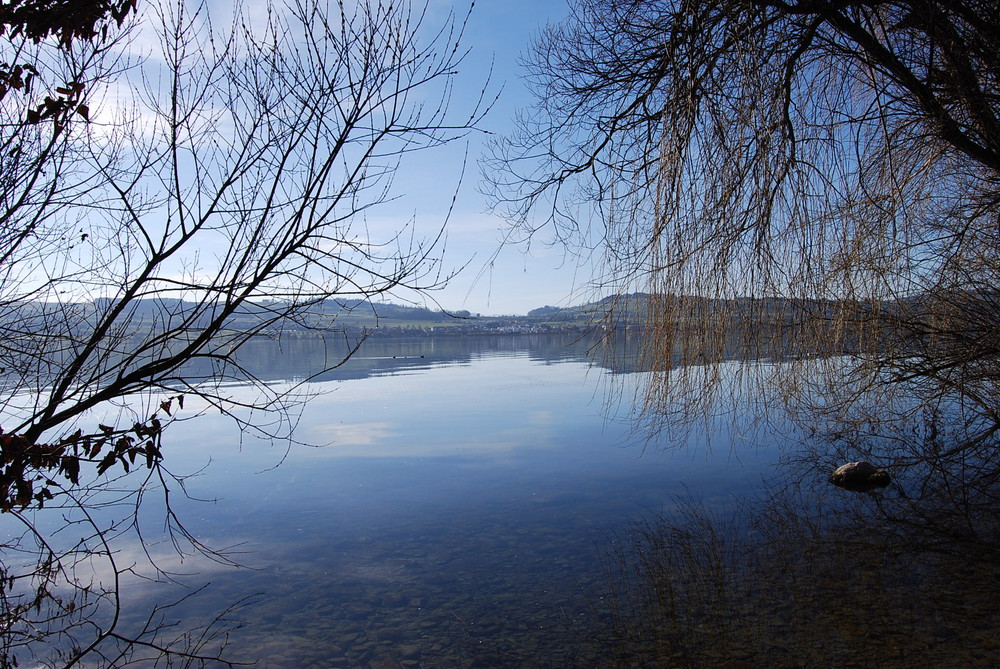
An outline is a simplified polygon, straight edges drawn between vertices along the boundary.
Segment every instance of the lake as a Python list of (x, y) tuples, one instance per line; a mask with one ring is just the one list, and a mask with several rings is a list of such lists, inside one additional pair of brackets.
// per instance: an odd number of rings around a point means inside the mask
[[(229, 656), (265, 667), (598, 667), (607, 657), (608, 612), (603, 558), (629, 527), (693, 497), (724, 513), (737, 499), (754, 494), (768, 474), (777, 451), (753, 447), (723, 427), (690, 435), (687, 445), (638, 439), (630, 424), (632, 393), (640, 375), (593, 363), (586, 344), (566, 335), (370, 340), (349, 364), (306, 386), (315, 396), (298, 415), (295, 439), (312, 445), (276, 446), (241, 436), (229, 419), (212, 413), (171, 425), (164, 442), (165, 459), (174, 474), (201, 473), (186, 480), (188, 496), (205, 501), (174, 500), (175, 509), (188, 530), (211, 548), (231, 548), (237, 568), (194, 557), (176, 561), (168, 544), (152, 542), (151, 553), (185, 586), (129, 581), (123, 589), (131, 616), (147, 612), (150, 601), (170, 601), (205, 584), (209, 585), (167, 613), (181, 628), (251, 596), (232, 616), (245, 625), (231, 634)], [(263, 344), (255, 353), (259, 376), (277, 384), (310, 374), (309, 350)], [(144, 512), (147, 526), (155, 529), (162, 519), (152, 494)], [(181, 415), (193, 415), (201, 408), (190, 398)]]
[[(139, 467), (70, 490), (81, 505), (52, 503), (23, 513), (45, 546), (10, 513), (3, 516), (5, 574), (4, 605), (17, 616), (15, 624), (0, 622), (3, 652), (17, 651), (20, 666), (65, 666), (58, 653), (88, 643), (121, 612), (116, 632), (179, 650), (203, 643), (209, 659), (225, 639), (227, 659), (269, 668), (680, 667), (992, 667), (1000, 665), (1000, 527), (993, 450), (920, 460), (921, 432), (908, 441), (892, 434), (853, 444), (805, 422), (798, 433), (779, 405), (749, 401), (735, 366), (720, 364), (723, 385), (711, 418), (648, 440), (635, 432), (635, 395), (647, 379), (627, 353), (611, 359), (575, 334), (454, 337), (371, 338), (344, 366), (313, 376), (344, 350), (341, 340), (293, 339), (251, 342), (240, 361), (258, 386), (226, 380), (215, 389), (238, 419), (291, 440), (263, 440), (190, 393), (163, 437), (164, 466), (176, 479)], [(836, 465), (862, 457), (888, 466), (892, 485), (866, 494), (843, 491), (827, 481)], [(81, 666), (162, 666), (156, 651), (139, 645), (125, 658), (108, 641)], [(250, 413), (239, 408), (264, 387), (274, 396), (287, 388), (310, 400), (281, 413)], [(37, 563), (53, 549), (63, 570), (48, 572), (73, 584), (34, 604)], [(128, 407), (87, 417), (105, 423), (130, 424)], [(757, 405), (768, 409), (762, 424), (733, 409)], [(757, 370), (787, 370), (788, 361), (767, 360)], [(191, 367), (188, 378), (209, 379), (213, 370)]]

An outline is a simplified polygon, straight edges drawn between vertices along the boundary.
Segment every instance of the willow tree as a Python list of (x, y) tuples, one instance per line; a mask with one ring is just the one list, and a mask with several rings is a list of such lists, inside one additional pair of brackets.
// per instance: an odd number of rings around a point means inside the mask
[[(989, 628), (1000, 541), (998, 430), (1000, 426), (1000, 73), (1000, 3), (971, 1), (733, 0), (578, 0), (572, 18), (539, 36), (528, 62), (539, 100), (517, 135), (496, 147), (496, 197), (515, 223), (537, 235), (544, 229), (583, 249), (603, 249), (609, 274), (598, 278), (625, 296), (641, 290), (648, 298), (622, 298), (622, 308), (645, 307), (646, 415), (653, 430), (701, 415), (730, 394), (746, 408), (776, 415), (783, 406), (817, 436), (787, 458), (798, 466), (791, 486), (775, 485), (740, 518), (749, 535), (719, 524), (696, 508), (640, 531), (610, 599), (631, 646), (629, 663), (671, 666), (736, 660), (781, 665), (790, 647), (797, 662), (822, 647), (817, 663), (837, 662), (842, 649), (825, 646), (863, 609), (862, 635), (869, 633), (879, 597), (887, 598), (885, 636), (918, 637), (929, 621), (916, 599), (931, 591), (935, 610), (961, 610), (951, 649), (978, 647), (970, 619)], [(894, 483), (882, 492), (853, 496), (825, 484), (836, 463), (863, 458), (888, 468)], [(818, 639), (815, 628), (760, 627), (803, 602), (809, 620), (833, 619), (837, 631)], [(874, 579), (857, 604), (841, 588), (844, 573)], [(887, 662), (923, 661), (926, 649), (901, 644)], [(857, 660), (855, 637), (843, 659)]]
[[(522, 119), (518, 133), (497, 144), (492, 165), (496, 199), (514, 223), (537, 235), (546, 230), (580, 249), (603, 248), (608, 274), (597, 279), (622, 293), (648, 292), (646, 354), (651, 367), (659, 369), (647, 398), (651, 415), (665, 415), (697, 383), (692, 400), (702, 397), (713, 366), (730, 357), (748, 361), (789, 352), (803, 358), (852, 353), (850, 366), (842, 356), (827, 366), (856, 393), (874, 388), (873, 380), (895, 380), (919, 387), (927, 400), (957, 391), (987, 418), (980, 435), (996, 430), (993, 382), (997, 351), (998, 214), (1000, 146), (997, 49), (1000, 40), (996, 2), (889, 2), (741, 0), (710, 2), (651, 0), (579, 0), (567, 22), (549, 27), (536, 41), (526, 63), (538, 100)], [(808, 365), (788, 364), (784, 387), (793, 391)], [(846, 393), (837, 406), (846, 413), (853, 401)], [(689, 362), (710, 363), (695, 372)]]
[[(169, 472), (164, 430), (187, 400), (231, 414), (245, 428), (288, 437), (281, 413), (291, 396), (260, 382), (257, 399), (238, 402), (225, 390), (228, 380), (254, 381), (237, 357), (250, 339), (294, 327), (332, 336), (337, 328), (329, 300), (367, 300), (406, 291), (430, 291), (449, 278), (441, 263), (442, 220), (424, 231), (404, 222), (390, 230), (367, 224), (366, 213), (394, 197), (393, 174), (410, 153), (450, 143), (474, 127), (485, 108), (474, 100), (459, 114), (449, 108), (454, 76), (462, 59), (462, 21), (451, 15), (438, 27), (410, 3), (303, 1), (225, 6), (174, 0), (95, 2), (13, 2), (3, 6), (0, 141), (4, 156), (0, 173), (0, 404), (3, 414), (0, 508), (7, 524), (0, 582), (0, 663), (74, 664), (85, 658), (117, 665), (149, 653), (214, 658), (216, 637), (175, 632), (154, 615), (139, 629), (121, 630), (121, 582), (136, 566), (117, 563), (115, 538), (125, 529), (139, 530), (137, 514), (105, 521), (93, 508), (107, 500), (135, 502), (179, 487)], [(167, 527), (179, 549), (201, 549), (167, 506)], [(57, 540), (45, 513), (73, 524), (73, 541)], [(260, 422), (268, 411), (279, 411), (277, 421)]]
[(607, 273), (595, 280), (625, 296), (641, 291), (643, 300), (621, 298), (622, 307), (645, 309), (646, 329), (641, 348), (651, 373), (645, 392), (645, 416), (653, 430), (703, 413), (723, 391), (772, 414), (783, 405), (827, 441), (808, 463), (828, 474), (835, 462), (864, 457), (891, 468), (898, 507), (886, 511), (917, 527), (933, 528), (928, 508), (955, 510), (944, 531), (967, 538), (997, 537), (997, 432), (1000, 427), (1000, 164), (1000, 3), (974, 0), (723, 0), (576, 0), (571, 17), (540, 34), (526, 60), (537, 97), (514, 134), (497, 144), (490, 167), (497, 204), (520, 229), (605, 255)]

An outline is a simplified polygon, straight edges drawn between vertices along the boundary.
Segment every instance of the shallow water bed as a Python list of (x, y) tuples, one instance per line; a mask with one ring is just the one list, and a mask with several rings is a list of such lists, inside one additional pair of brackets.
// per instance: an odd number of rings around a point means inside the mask
[[(177, 509), (188, 529), (211, 547), (239, 546), (234, 557), (245, 569), (190, 564), (186, 584), (212, 583), (209, 588), (170, 612), (183, 623), (255, 594), (234, 616), (246, 624), (231, 636), (230, 657), (268, 667), (348, 667), (597, 666), (606, 656), (606, 609), (601, 559), (620, 532), (637, 520), (667, 510), (680, 498), (695, 497), (720, 510), (757, 489), (777, 454), (740, 444), (720, 427), (712, 436), (710, 449), (697, 434), (680, 450), (667, 443), (637, 443), (626, 424), (611, 419), (604, 403), (607, 371), (579, 361), (506, 351), (480, 353), (459, 365), (441, 361), (410, 373), (317, 384), (322, 394), (305, 407), (296, 436), (325, 447), (294, 446), (283, 460), (281, 451), (248, 441), (238, 448), (231, 424), (211, 415), (173, 427), (172, 469), (196, 471), (212, 459), (203, 474), (188, 481), (190, 495), (219, 501), (180, 503)], [(630, 377), (618, 375), (616, 388), (628, 397)]]

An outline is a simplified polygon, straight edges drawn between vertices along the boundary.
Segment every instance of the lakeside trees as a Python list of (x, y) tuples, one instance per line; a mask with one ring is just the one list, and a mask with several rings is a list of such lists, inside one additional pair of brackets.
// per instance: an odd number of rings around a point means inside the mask
[[(246, 406), (230, 403), (224, 383), (240, 371), (234, 354), (254, 336), (290, 321), (308, 328), (304, 313), (328, 298), (368, 299), (400, 290), (430, 291), (449, 277), (440, 262), (441, 220), (425, 233), (412, 224), (389, 230), (367, 225), (364, 214), (392, 197), (393, 173), (409, 153), (447, 144), (473, 128), (489, 104), (481, 96), (459, 112), (450, 108), (454, 75), (463, 58), (461, 17), (450, 16), (442, 26), (430, 26), (425, 10), (375, 0), (351, 3), (298, 0), (285, 4), (219, 6), (168, 0), (161, 2), (13, 2), (2, 8), (0, 113), (0, 302), (3, 429), (3, 510), (24, 527), (3, 545), (2, 666), (22, 661), (72, 665), (91, 655), (110, 663), (130, 661), (148, 653), (177, 653), (195, 661), (215, 656), (220, 639), (209, 634), (168, 637), (155, 615), (132, 633), (119, 630), (121, 600), (117, 585), (134, 567), (116, 562), (112, 537), (139, 522), (102, 519), (92, 508), (110, 500), (119, 505), (183, 487), (164, 465), (162, 431), (190, 395), (271, 437), (289, 428), (281, 413), (293, 394), (259, 383), (260, 399)], [(66, 546), (43, 527), (41, 507), (70, 519), (83, 538)], [(168, 510), (165, 524), (181, 550), (204, 550)], [(197, 379), (178, 372), (182, 363), (204, 360), (209, 371)], [(263, 423), (260, 412), (276, 412), (278, 417)], [(240, 316), (239, 331), (225, 326)]]
[[(515, 224), (536, 235), (545, 230), (582, 250), (597, 248), (609, 259), (601, 281), (623, 293), (645, 289), (660, 301), (649, 313), (646, 358), (661, 373), (653, 376), (646, 399), (651, 426), (698, 408), (713, 389), (712, 374), (688, 373), (690, 362), (718, 364), (735, 343), (722, 332), (732, 322), (753, 323), (736, 342), (749, 367), (758, 354), (791, 343), (803, 359), (780, 369), (757, 365), (759, 384), (772, 398), (817, 409), (855, 427), (855, 441), (864, 443), (866, 426), (913, 421), (960, 404), (977, 419), (963, 421), (952, 451), (991, 444), (1000, 424), (997, 401), (1000, 247), (997, 234), (1000, 173), (999, 72), (995, 57), (1000, 29), (996, 2), (735, 0), (718, 3), (659, 0), (579, 0), (568, 20), (537, 38), (527, 64), (538, 98), (514, 135), (496, 144), (492, 165), (496, 204)], [(771, 297), (795, 299), (802, 305), (796, 314), (772, 314), (766, 308)], [(742, 302), (688, 298), (765, 298)], [(826, 357), (851, 352), (850, 364)]]
[[(582, 251), (604, 254), (607, 273), (596, 280), (622, 294), (643, 290), (655, 296), (644, 341), (645, 364), (654, 370), (645, 389), (646, 427), (652, 431), (697, 419), (722, 399), (773, 416), (781, 406), (810, 434), (802, 453), (789, 454), (791, 484), (782, 528), (803, 530), (785, 545), (824, 545), (850, 535), (891, 537), (878, 555), (903, 562), (920, 550), (956, 557), (958, 570), (976, 561), (989, 571), (1000, 543), (998, 433), (1000, 426), (1000, 69), (1000, 4), (987, 0), (725, 0), (577, 0), (570, 18), (539, 35), (526, 61), (538, 97), (515, 134), (496, 144), (490, 166), (496, 206), (529, 235), (547, 234)], [(889, 468), (894, 481), (883, 493), (836, 507), (829, 532), (816, 530), (808, 515), (834, 467), (856, 459)], [(669, 556), (641, 553), (649, 583), (670, 570)], [(779, 314), (768, 309), (774, 298), (799, 307)], [(736, 352), (736, 380), (721, 368)], [(775, 361), (774, 350), (793, 353)]]

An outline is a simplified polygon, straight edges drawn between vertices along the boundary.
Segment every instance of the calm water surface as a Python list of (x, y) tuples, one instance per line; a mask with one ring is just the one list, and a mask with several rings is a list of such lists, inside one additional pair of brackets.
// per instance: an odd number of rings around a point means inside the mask
[[(740, 436), (713, 429), (710, 442), (696, 434), (683, 449), (667, 442), (640, 444), (629, 431), (627, 401), (608, 406), (607, 391), (628, 399), (638, 377), (589, 364), (582, 345), (547, 344), (544, 351), (517, 337), (478, 345), (462, 354), (435, 352), (428, 342), (407, 345), (380, 343), (363, 350), (350, 374), (309, 385), (319, 394), (303, 410), (295, 438), (322, 447), (294, 446), (289, 450), (244, 438), (225, 417), (209, 414), (171, 427), (165, 454), (174, 473), (202, 472), (186, 481), (189, 495), (209, 501), (177, 502), (176, 509), (190, 531), (213, 548), (232, 547), (240, 569), (191, 558), (173, 566), (185, 587), (210, 586), (170, 612), (183, 625), (254, 594), (235, 616), (247, 624), (232, 636), (231, 657), (266, 667), (550, 667), (599, 666), (606, 653), (601, 555), (630, 524), (668, 509), (681, 498), (695, 497), (722, 511), (760, 486), (777, 454), (748, 446)], [(134, 602), (176, 596), (179, 588), (135, 582), (126, 594)], [(152, 546), (169, 563), (168, 546)], [(280, 384), (281, 370), (274, 366), (270, 377)]]

